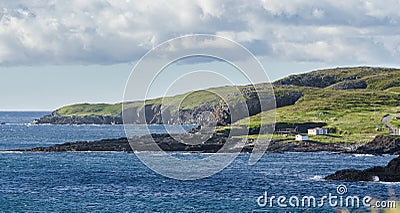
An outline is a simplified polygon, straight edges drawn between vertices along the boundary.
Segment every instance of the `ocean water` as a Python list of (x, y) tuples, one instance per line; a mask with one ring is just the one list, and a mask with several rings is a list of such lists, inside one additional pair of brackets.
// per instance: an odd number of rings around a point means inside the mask
[[(400, 194), (400, 183), (364, 182), (351, 183), (335, 181), (323, 181), (322, 177), (344, 168), (356, 168), (360, 169), (386, 164), (396, 156), (377, 156), (338, 154), (325, 152), (313, 153), (268, 153), (256, 164), (251, 166), (247, 164), (249, 154), (242, 154), (227, 168), (213, 176), (204, 179), (192, 181), (181, 181), (163, 177), (144, 166), (133, 153), (114, 152), (50, 153), (0, 152), (0, 211), (12, 212), (169, 212), (333, 212), (335, 208), (327, 204), (321, 207), (310, 208), (306, 206), (280, 208), (275, 200), (271, 207), (269, 202), (265, 207), (258, 205), (257, 199), (267, 193), (269, 199), (273, 196), (298, 197), (313, 196), (317, 199), (330, 194), (340, 197), (357, 196), (361, 198), (368, 196), (382, 200), (393, 200), (390, 194)], [(90, 125), (28, 125), (30, 121), (47, 112), (0, 112), (0, 122), (7, 123), (0, 126), (0, 150), (7, 150), (49, 145), (71, 141), (93, 140), (125, 136), (121, 125), (106, 125), (102, 126)], [(173, 153), (172, 155), (189, 159), (194, 158), (199, 154)], [(160, 126), (154, 125), (152, 131), (161, 133), (165, 130)], [(338, 195), (337, 186), (346, 187), (346, 193)], [(144, 134), (143, 127), (138, 125), (138, 134)]]

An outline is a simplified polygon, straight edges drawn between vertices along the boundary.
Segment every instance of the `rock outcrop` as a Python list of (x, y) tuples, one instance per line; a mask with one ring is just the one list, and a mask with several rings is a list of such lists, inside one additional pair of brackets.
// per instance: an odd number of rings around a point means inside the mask
[[(21, 150), (17, 151), (40, 152), (57, 152), (80, 151), (114, 151), (131, 152), (133, 146), (136, 150), (143, 151), (159, 151), (159, 149), (151, 146), (155, 142), (159, 148), (165, 151), (192, 151), (208, 153), (214, 153), (220, 150), (224, 146), (223, 152), (252, 152), (254, 145), (254, 139), (249, 139), (233, 138), (229, 145), (225, 143), (228, 139), (227, 135), (223, 134), (215, 134), (210, 137), (195, 133), (191, 133), (180, 135), (158, 134), (154, 134), (150, 136), (137, 136), (130, 138), (130, 145), (127, 138), (112, 139), (108, 139), (97, 141), (87, 142), (87, 141), (59, 144), (48, 147), (43, 147)], [(282, 140), (274, 140), (269, 143), (267, 151), (279, 153), (291, 151), (292, 152), (314, 152), (321, 151), (344, 152), (348, 150), (348, 146), (344, 144), (333, 144), (313, 142), (293, 142)], [(200, 141), (205, 141), (201, 143), (197, 143)]]
[(365, 80), (361, 80), (357, 81), (353, 80), (345, 80), (347, 81), (340, 82), (329, 87), (334, 90), (342, 90), (359, 89), (364, 89), (368, 86)]
[(97, 141), (93, 141), (87, 142), (89, 141), (70, 142), (61, 144), (54, 145), (49, 147), (41, 147), (19, 150), (17, 151), (38, 152), (73, 152), (96, 151), (110, 151), (131, 152), (132, 149), (128, 142), (126, 138), (119, 138), (117, 139), (106, 139)]
[(76, 125), (83, 124), (122, 124), (122, 117), (120, 116), (64, 116), (54, 115), (54, 112), (52, 115), (48, 115), (41, 117), (43, 118), (33, 120), (31, 124), (78, 124)]
[(392, 136), (388, 136), (378, 135), (372, 141), (358, 147), (355, 151), (355, 153), (362, 154), (369, 154), (378, 155), (387, 154), (396, 155), (400, 155), (400, 138), (397, 138)]
[(373, 181), (396, 182), (400, 182), (400, 157), (397, 157), (389, 162), (387, 166), (384, 167), (378, 166), (370, 168), (364, 170), (348, 169), (338, 171), (324, 178), (327, 180), (353, 181)]
[[(132, 147), (136, 147), (148, 151), (159, 151), (159, 149), (151, 150), (150, 144), (155, 142), (163, 151), (185, 151), (216, 152), (222, 148), (228, 139), (230, 131), (221, 131), (211, 134), (200, 127), (188, 130), (186, 134), (153, 134), (151, 136), (135, 136), (130, 138), (130, 142), (136, 143)], [(270, 141), (268, 147), (267, 151), (280, 153), (287, 152), (318, 152), (322, 151), (353, 154), (372, 154), (376, 155), (389, 154), (397, 155), (400, 148), (400, 143), (389, 144), (390, 136), (378, 136), (371, 142), (360, 146), (356, 144), (338, 143), (323, 143), (312, 141), (307, 141), (299, 142), (287, 139), (275, 140)], [(59, 144), (49, 147), (41, 147), (17, 151), (48, 152), (81, 151), (133, 151), (127, 138), (119, 138), (117, 139), (107, 139), (96, 141), (84, 141)], [(242, 152), (252, 152), (255, 141), (254, 139), (249, 139), (235, 138), (236, 142), (245, 143)], [(229, 148), (224, 151), (229, 152), (238, 151), (236, 146)], [(353, 170), (346, 170), (342, 172), (345, 176), (349, 172), (353, 172)], [(239, 130), (240, 135), (244, 134), (245, 129)], [(396, 141), (400, 139), (392, 139)], [(389, 145), (390, 149), (386, 149)], [(359, 173), (361, 177), (363, 173)]]
[[(205, 125), (215, 123), (220, 126), (228, 125), (240, 119), (260, 113), (262, 111), (268, 110), (276, 107), (280, 107), (294, 104), (303, 94), (299, 92), (287, 90), (279, 91), (276, 96), (268, 96), (260, 98), (254, 88), (245, 88), (241, 89), (241, 95), (233, 94), (228, 97), (232, 97), (229, 108), (226, 103), (221, 100), (215, 103), (203, 103), (190, 109), (175, 109), (171, 106), (167, 106), (160, 104), (149, 104), (137, 106), (126, 109), (123, 113), (127, 119), (123, 122), (137, 124), (198, 124), (199, 120)], [(123, 124), (122, 112), (119, 116), (63, 116), (56, 110), (51, 115), (47, 115), (39, 119), (34, 120), (32, 123), (37, 124)], [(204, 112), (210, 112), (212, 116), (204, 116)], [(231, 110), (234, 110), (235, 117), (231, 116)], [(248, 106), (246, 110), (244, 106)]]
[[(400, 157), (398, 157), (390, 161), (388, 165), (384, 167), (374, 167), (363, 170), (350, 169), (340, 170), (333, 174), (326, 177), (325, 179), (330, 180), (355, 181), (375, 181), (396, 182), (400, 182)], [(347, 153), (367, 154), (380, 155), (386, 154), (395, 155), (400, 155), (400, 139), (392, 136), (377, 136), (370, 142), (360, 146), (353, 151)]]
[[(69, 152), (92, 151), (112, 151), (131, 152), (133, 151), (132, 147), (137, 148), (134, 150), (143, 151), (159, 151), (160, 147), (164, 151), (190, 151), (197, 152), (214, 153), (221, 149), (226, 141), (226, 137), (212, 137), (204, 143), (196, 144), (186, 144), (176, 140), (176, 138), (182, 137), (182, 135), (156, 134), (158, 135), (152, 135), (152, 139), (148, 136), (139, 136), (131, 138), (129, 141), (136, 144), (131, 146), (127, 138), (112, 139), (108, 139), (97, 141), (87, 142), (87, 141), (59, 144), (48, 147), (43, 147), (21, 150), (17, 151), (36, 152)], [(232, 146), (227, 148), (226, 152), (234, 152), (241, 151), (240, 147)], [(153, 139), (159, 148), (151, 146)], [(236, 139), (238, 142), (242, 139)]]

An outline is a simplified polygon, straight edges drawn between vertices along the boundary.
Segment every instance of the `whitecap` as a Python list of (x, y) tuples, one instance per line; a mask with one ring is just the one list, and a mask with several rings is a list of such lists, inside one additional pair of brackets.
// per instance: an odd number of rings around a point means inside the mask
[(353, 156), (358, 157), (368, 157), (366, 156), (371, 157), (372, 157), (375, 155), (369, 154), (353, 154)]
[(319, 181), (323, 181), (324, 180), (323, 177), (319, 175), (316, 175), (311, 178), (310, 179), (310, 180)]
[(380, 182), (375, 182), (377, 183), (387, 185), (400, 185), (400, 182), (392, 182), (378, 181)]
[(0, 151), (0, 154), (7, 153), (21, 154), (25, 152), (19, 151)]

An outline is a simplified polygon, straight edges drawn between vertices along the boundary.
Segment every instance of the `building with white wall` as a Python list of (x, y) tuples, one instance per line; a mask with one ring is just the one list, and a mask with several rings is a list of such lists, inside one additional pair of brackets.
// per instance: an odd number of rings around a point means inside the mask
[(308, 134), (311, 135), (328, 135), (328, 130), (326, 128), (322, 128), (316, 127), (318, 128), (308, 129)]
[(297, 134), (295, 137), (295, 140), (298, 141), (305, 141), (309, 140), (308, 135)]

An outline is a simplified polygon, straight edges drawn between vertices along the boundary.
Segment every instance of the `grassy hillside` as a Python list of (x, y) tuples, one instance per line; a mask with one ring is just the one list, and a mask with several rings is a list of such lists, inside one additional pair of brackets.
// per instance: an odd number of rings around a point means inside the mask
[[(370, 141), (376, 134), (384, 134), (389, 131), (381, 124), (382, 117), (387, 114), (400, 114), (400, 70), (388, 68), (354, 67), (352, 68), (341, 68), (318, 70), (302, 74), (289, 76), (273, 83), (275, 92), (276, 98), (285, 100), (292, 96), (301, 97), (295, 104), (277, 108), (277, 122), (290, 124), (312, 122), (323, 122), (332, 134), (328, 136), (315, 136), (310, 139), (326, 142), (363, 142)], [(229, 94), (230, 99), (236, 101), (242, 101), (241, 95), (236, 92), (237, 90), (231, 87), (211, 88), (211, 92), (199, 91), (166, 98), (163, 103), (167, 106), (177, 105), (183, 96), (187, 96), (179, 109), (192, 109), (202, 104), (208, 104), (212, 105), (218, 102), (220, 98), (212, 92), (218, 93)], [(79, 104), (61, 108), (57, 111), (58, 115), (68, 116), (97, 115), (112, 115), (116, 116), (121, 114), (121, 104)], [(241, 126), (247, 119), (251, 119), (251, 127), (260, 126), (260, 115), (256, 115), (234, 123)], [(145, 102), (151, 104), (160, 104), (163, 99), (155, 99)], [(142, 106), (141, 102), (133, 102), (130, 106)], [(400, 120), (391, 122), (400, 127)], [(255, 87), (263, 88), (268, 84), (260, 84)], [(241, 91), (247, 87), (240, 87)], [(380, 127), (378, 132), (375, 128)], [(283, 136), (273, 136), (278, 138)]]
[[(112, 104), (91, 104), (85, 103), (83, 104), (78, 104), (66, 106), (61, 108), (56, 111), (56, 114), (60, 116), (117, 116), (121, 115), (122, 109), (122, 103)], [(186, 100), (181, 103), (181, 109), (191, 109), (201, 104), (206, 103), (212, 104), (218, 101), (218, 96), (212, 93), (205, 91), (197, 91), (193, 92), (166, 98), (163, 101), (162, 98), (147, 100), (145, 104), (159, 104), (163, 103), (168, 106), (172, 106), (178, 104), (184, 96)], [(139, 107), (143, 106), (143, 102), (133, 102), (128, 104), (131, 107)], [(225, 88), (217, 88), (218, 92), (224, 92)]]
[(358, 82), (365, 82), (365, 88), (359, 88), (362, 89), (385, 90), (394, 87), (400, 87), (400, 81), (398, 80), (400, 77), (400, 73), (398, 69), (388, 68), (359, 67), (353, 67), (351, 68), (338, 68), (332, 69), (318, 70), (307, 73), (297, 75), (293, 75), (282, 79), (274, 83), (277, 85), (285, 85), (304, 86), (321, 88), (332, 87), (336, 84), (342, 84), (346, 82), (354, 84)]
[[(183, 94), (170, 97), (146, 100), (146, 104), (163, 104), (170, 107), (173, 106), (180, 106), (179, 110), (184, 110), (193, 109), (198, 106), (202, 104), (214, 105), (220, 101), (219, 94), (226, 97), (233, 102), (245, 101), (239, 91), (250, 87), (246, 86), (234, 87), (230, 86), (226, 86), (224, 87), (213, 88), (206, 90), (194, 91)], [(122, 103), (112, 104), (91, 104), (85, 103), (83, 104), (78, 104), (66, 106), (56, 110), (56, 114), (60, 116), (96, 116), (100, 115), (105, 116), (119, 116), (122, 111)], [(143, 102), (139, 101), (126, 104), (126, 107), (143, 107)], [(270, 84), (258, 84), (259, 91), (263, 92), (264, 87), (270, 87)]]
[(82, 104), (78, 104), (66, 106), (61, 108), (56, 111), (57, 115), (64, 116), (95, 116), (99, 115), (108, 116), (117, 116), (121, 113), (122, 105), (121, 103), (113, 104), (91, 104), (86, 103)]
[[(394, 126), (395, 127), (400, 129), (400, 119), (394, 119), (392, 120), (391, 120), (390, 124)], [(400, 115), (398, 114), (397, 113), (396, 117), (399, 117)]]
[[(293, 123), (312, 122), (323, 122), (328, 124), (327, 127), (332, 134), (329, 136), (315, 136), (310, 138), (314, 140), (328, 142), (366, 142), (376, 135), (386, 133), (388, 130), (383, 127), (381, 121), (382, 117), (388, 114), (393, 114), (400, 113), (400, 95), (398, 86), (400, 77), (400, 70), (393, 69), (363, 68), (343, 68), (339, 69), (315, 71), (310, 73), (292, 76), (288, 77), (276, 82), (276, 89), (279, 90), (281, 86), (294, 85), (292, 89), (301, 90), (304, 96), (293, 105), (283, 107), (277, 109), (277, 122)], [(349, 85), (360, 81), (365, 81), (364, 88), (356, 89), (352, 86), (342, 87), (337, 87), (341, 90), (335, 90), (335, 85), (345, 82)], [(251, 117), (237, 122), (237, 126), (243, 124), (247, 119), (251, 119), (251, 126), (256, 127), (260, 125), (260, 115), (256, 115)], [(376, 126), (382, 129), (377, 131)], [(302, 87), (304, 85), (309, 87)]]

